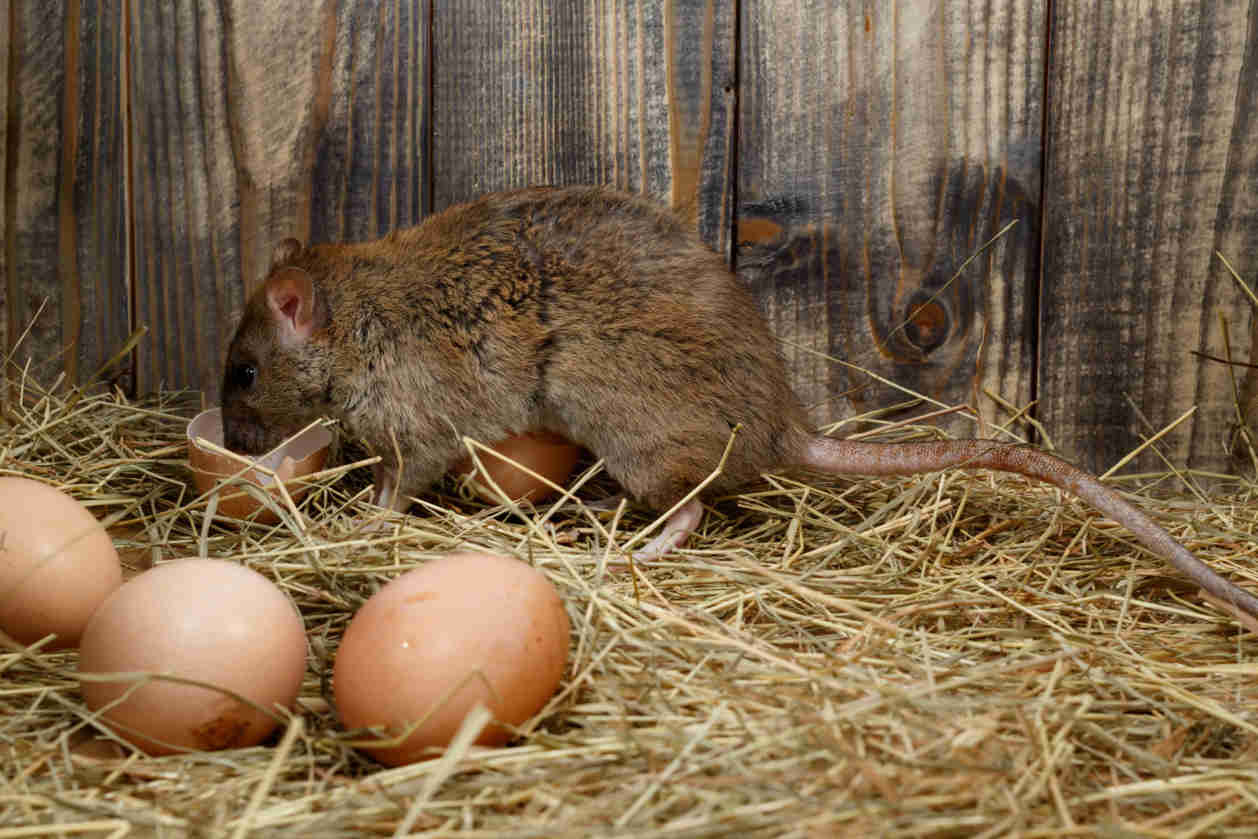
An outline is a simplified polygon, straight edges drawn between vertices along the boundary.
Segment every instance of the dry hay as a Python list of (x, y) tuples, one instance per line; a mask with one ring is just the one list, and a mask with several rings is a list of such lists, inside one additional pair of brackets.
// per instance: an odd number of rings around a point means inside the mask
[[(538, 510), (525, 519), (460, 498), (446, 484), (384, 530), (365, 531), (367, 469), (332, 470), (282, 524), (237, 526), (206, 517), (209, 504), (185, 484), (183, 430), (197, 400), (174, 393), (135, 403), (115, 394), (48, 393), (20, 381), (0, 433), (0, 473), (36, 475), (68, 490), (107, 522), (130, 573), (157, 561), (197, 555), (230, 558), (268, 575), (301, 606), (313, 650), (297, 713), (273, 741), (253, 749), (152, 758), (112, 743), (81, 702), (75, 682), (75, 653), (0, 648), (0, 839), (23, 836), (264, 836), (705, 837), (1252, 836), (1258, 833), (1258, 722), (1253, 711), (1256, 637), (1206, 604), (1162, 562), (1134, 546), (1126, 532), (1052, 489), (1004, 475), (935, 474), (895, 481), (778, 477), (709, 509), (699, 537), (675, 560), (624, 570), (616, 548), (653, 519), (649, 515), (597, 513), (573, 504)], [(573, 624), (570, 666), (559, 693), (510, 747), (452, 749), (443, 759), (386, 770), (350, 748), (329, 704), (329, 672), (340, 634), (358, 604), (397, 573), (459, 546), (510, 553), (543, 569), (566, 600)], [(1228, 577), (1258, 589), (1252, 561), (1258, 509), (1254, 485), (1235, 480), (1210, 492), (1142, 503), (1176, 535)], [(887, 440), (931, 433), (914, 425), (880, 430)], [(596, 498), (614, 488), (597, 474), (582, 496)], [(1194, 475), (1139, 481), (1182, 490)]]

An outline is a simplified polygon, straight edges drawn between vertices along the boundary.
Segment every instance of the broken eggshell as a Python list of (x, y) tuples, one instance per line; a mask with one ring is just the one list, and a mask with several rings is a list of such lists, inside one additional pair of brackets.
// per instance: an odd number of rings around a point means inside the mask
[[(321, 470), (333, 437), (331, 429), (317, 424), (285, 444), (259, 457), (240, 456), (275, 473), (284, 484), (295, 502), (304, 494), (306, 487), (292, 481)], [(223, 479), (238, 474), (243, 467), (240, 461), (198, 444), (197, 438), (223, 448), (222, 409), (215, 407), (202, 412), (189, 423), (187, 430), (189, 464), (198, 492), (204, 494), (214, 489)], [(278, 519), (274, 512), (240, 486), (221, 486), (217, 511), (227, 517), (239, 519), (247, 518), (257, 512), (255, 520), (261, 523), (275, 523)], [(269, 475), (254, 468), (240, 476), (271, 492), (276, 498), (280, 497), (277, 486)]]

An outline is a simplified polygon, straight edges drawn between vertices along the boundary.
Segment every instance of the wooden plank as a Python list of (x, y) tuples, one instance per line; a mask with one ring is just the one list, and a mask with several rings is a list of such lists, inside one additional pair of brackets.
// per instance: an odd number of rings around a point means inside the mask
[(142, 391), (164, 384), (199, 387), (216, 399), (223, 355), (243, 299), (263, 280), (274, 244), (288, 235), (312, 242), (373, 237), (418, 219), (427, 200), (423, 192), (427, 5), (420, 0), (308, 4), (294, 0), (271, 0), (265, 4), (221, 0), (202, 4), (132, 3), (131, 20), (136, 46), (131, 83), (135, 169), (137, 318), (154, 330), (140, 366)]
[(60, 160), (60, 103), (65, 76), (63, 41), (59, 36), (65, 13), (64, 2), (35, 3), (11, 0), (11, 50), (9, 65), (9, 129), (6, 160), (6, 197), (7, 331), (14, 342), (25, 332), (15, 357), (23, 364), (29, 358), (42, 378), (51, 378), (66, 363), (62, 356), (64, 321), (58, 265), (57, 171)]
[(429, 154), (428, 75), (429, 3), (418, 0), (378, 4), (360, 1), (341, 5), (332, 63), (332, 84), (326, 91), (326, 128), (316, 148), (313, 162), (310, 240), (318, 242), (372, 239), (419, 221), (431, 204), (426, 175)]
[[(1253, 142), (1258, 133), (1258, 36), (1258, 13), (1251, 5), (1248, 28), (1239, 75), (1245, 82), (1238, 86), (1234, 123), (1231, 127), (1227, 160), (1228, 172), (1223, 182), (1215, 231), (1215, 247), (1241, 275), (1250, 290), (1258, 291), (1258, 188), (1258, 143)], [(1236, 418), (1242, 432), (1228, 435), (1233, 470), (1252, 475), (1258, 471), (1258, 367), (1250, 367), (1245, 372), (1229, 371), (1229, 384), (1234, 377), (1241, 382), (1240, 415)], [(1230, 344), (1237, 358), (1250, 364), (1258, 364), (1258, 305), (1249, 300), (1248, 351), (1245, 347), (1244, 318), (1238, 319), (1233, 308), (1227, 344), (1222, 347), (1226, 355)], [(1234, 280), (1229, 271), (1222, 281), (1229, 288)], [(1212, 274), (1217, 275), (1219, 263), (1211, 263)]]
[[(1141, 0), (1108, 4), (1057, 4), (1053, 5), (1047, 186), (1040, 407), (1061, 449), (1093, 469), (1102, 470), (1194, 404), (1198, 412), (1157, 446), (1175, 464), (1217, 469), (1228, 463), (1223, 441), (1235, 412), (1229, 370), (1192, 353), (1225, 354), (1220, 314), (1227, 318), (1233, 348), (1246, 353), (1254, 312), (1213, 254), (1221, 248), (1253, 278), (1258, 261), (1254, 206), (1258, 171), (1252, 115), (1258, 71), (1254, 48), (1258, 1), (1198, 4)], [(1165, 469), (1165, 462), (1150, 453), (1136, 461), (1136, 468)]]
[[(1007, 418), (982, 392), (987, 389), (1020, 406), (1032, 398), (1034, 348), (1033, 289), (1037, 258), (1045, 20), (1044, 1), (865, 4), (827, 0), (745, 0), (742, 7), (737, 231), (739, 271), (757, 291), (785, 347), (798, 390), (820, 423), (906, 400), (903, 394), (824, 356), (842, 359), (945, 404), (970, 403), (993, 421)], [(1010, 219), (1020, 220), (1010, 234), (949, 285), (960, 265)], [(960, 423), (960, 431), (975, 433), (973, 423)]]
[[(13, 10), (10, 0), (3, 0), (0, 4), (0, 112), (6, 116), (0, 123), (0, 196), (6, 196), (5, 203), (6, 211), (0, 214), (0, 350), (7, 354), (17, 337), (11, 334), (9, 305), (11, 276), (9, 263), (10, 251), (8, 232), (9, 228), (8, 197), (8, 169), (10, 57), (14, 48), (11, 42), (11, 14)], [(0, 386), (0, 405), (4, 405), (9, 398), (9, 388)], [(11, 368), (0, 372), (4, 381), (10, 377)]]
[(9, 349), (29, 329), (14, 357), (20, 363), (29, 358), (38, 377), (48, 382), (64, 369), (71, 381), (92, 374), (119, 346), (129, 324), (125, 298), (125, 206), (118, 189), (123, 175), (119, 89), (121, 19), (116, 5), (85, 0), (39, 3), (12, 0), (5, 10), (7, 55), (5, 92), (9, 117), (5, 141), (5, 349)]
[[(71, 73), (71, 62), (67, 62), (68, 89), (77, 91), (73, 101), (63, 106), (63, 124), (74, 124), (73, 142), (67, 136), (63, 148), (63, 187), (59, 210), (62, 293), (78, 289), (78, 380), (83, 384), (120, 350), (131, 331), (130, 275), (127, 256), (129, 220), (126, 190), (125, 119), (122, 80), (126, 38), (122, 3), (81, 0), (67, 4), (78, 9), (78, 16), (67, 23), (67, 42), (78, 39), (77, 73)], [(106, 380), (131, 389), (135, 374), (129, 362), (105, 372)]]
[(433, 192), (437, 209), (491, 190), (538, 184), (604, 183), (653, 195), (695, 217), (705, 238), (717, 248), (726, 249), (731, 197), (734, 83), (734, 5), (732, 0), (708, 0), (704, 3), (597, 0), (587, 4), (557, 4), (544, 0), (526, 0), (505, 4), (492, 0), (435, 4), (433, 46), (434, 123)]

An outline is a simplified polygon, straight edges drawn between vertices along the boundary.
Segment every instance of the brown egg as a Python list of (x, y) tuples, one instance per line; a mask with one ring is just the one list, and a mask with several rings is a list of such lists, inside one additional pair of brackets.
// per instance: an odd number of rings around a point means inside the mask
[(380, 726), (395, 734), (422, 720), (422, 724), (399, 746), (364, 748), (368, 753), (387, 765), (399, 765), (430, 756), (424, 750), (447, 745), (474, 704), (482, 702), (495, 717), (475, 742), (484, 745), (502, 745), (511, 734), (496, 721), (518, 726), (540, 711), (556, 689), (565, 670), (569, 644), (569, 620), (557, 591), (541, 572), (515, 559), (480, 553), (454, 553), (395, 578), (362, 606), (347, 628), (334, 661), (333, 693), (342, 722), (349, 728)]
[[(492, 445), (493, 450), (547, 478), (554, 483), (561, 486), (567, 481), (581, 453), (581, 448), (559, 435), (543, 431), (533, 431), (509, 437)], [(552, 488), (508, 462), (487, 451), (478, 452), (482, 467), (511, 500), (526, 499), (536, 503), (557, 494)], [(470, 485), (479, 497), (490, 503), (498, 503), (502, 500), (486, 481), (482, 473), (478, 471), (474, 477), (468, 477)], [(473, 459), (469, 456), (460, 460), (451, 471), (458, 476), (471, 476), (474, 469)]]
[[(315, 426), (286, 444), (258, 458), (245, 458), (273, 470), (284, 483), (295, 502), (303, 496), (307, 488), (291, 481), (321, 470), (333, 438), (331, 430), (323, 426)], [(223, 447), (221, 408), (212, 408), (198, 414), (187, 426), (189, 464), (198, 493), (210, 492), (224, 477), (235, 475), (242, 467), (241, 462), (197, 444), (197, 437), (218, 446)], [(222, 488), (217, 513), (232, 518), (243, 519), (261, 509), (255, 519), (262, 523), (275, 523), (279, 517), (240, 487)], [(243, 477), (278, 496), (278, 489), (267, 475), (251, 469)]]
[(59, 490), (37, 481), (18, 477), (0, 477), (0, 629), (22, 643), (30, 644), (53, 632), (58, 636), (48, 648), (62, 648), (76, 645), (90, 617), (103, 600), (121, 584), (121, 566), (112, 541), (101, 524), (82, 504)]
[(184, 559), (160, 564), (125, 583), (101, 605), (85, 629), (80, 645), (80, 688), (88, 708), (102, 712), (102, 721), (118, 735), (154, 756), (184, 750), (212, 750), (255, 745), (273, 731), (278, 720), (216, 689), (154, 678), (137, 686), (134, 680), (104, 681), (82, 678), (91, 674), (140, 673), (171, 675), (212, 685), (245, 698), (263, 709), (293, 706), (306, 668), (306, 639), (301, 618), (289, 597), (259, 573), (232, 562), (208, 559)]

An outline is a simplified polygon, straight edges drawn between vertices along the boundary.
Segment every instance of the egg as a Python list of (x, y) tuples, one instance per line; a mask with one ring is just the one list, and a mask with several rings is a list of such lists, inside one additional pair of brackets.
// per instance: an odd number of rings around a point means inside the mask
[[(567, 481), (581, 453), (581, 448), (560, 435), (542, 431), (533, 431), (509, 437), (492, 445), (491, 449), (545, 477), (555, 484), (562, 486)], [(486, 451), (477, 451), (482, 468), (511, 500), (527, 499), (535, 503), (555, 495), (556, 491), (545, 483), (523, 471), (513, 464)], [(475, 468), (473, 459), (469, 456), (459, 460), (451, 471), (456, 475), (468, 479), (474, 492), (485, 501), (498, 504), (502, 499), (485, 480), (484, 474)]]
[[(272, 470), (285, 485), (295, 503), (307, 489), (295, 480), (318, 471), (323, 467), (333, 436), (327, 427), (319, 425), (312, 427), (268, 453), (256, 458), (244, 456), (248, 460)], [(206, 493), (216, 488), (222, 479), (238, 474), (243, 467), (238, 460), (201, 445), (197, 440), (202, 440), (223, 447), (221, 408), (212, 408), (202, 412), (189, 422), (186, 432), (189, 464), (198, 493)], [(272, 510), (237, 485), (221, 488), (217, 512), (229, 518), (244, 519), (257, 512), (256, 519), (259, 523), (272, 524), (279, 520)], [(270, 476), (257, 470), (250, 469), (241, 476), (278, 497), (278, 487)]]
[(96, 607), (121, 584), (121, 565), (112, 541), (101, 524), (82, 504), (68, 495), (39, 481), (18, 477), (0, 477), (0, 629), (18, 641), (28, 645), (54, 632), (57, 637), (47, 648), (64, 648), (76, 644)]
[[(292, 601), (263, 575), (233, 562), (209, 559), (183, 559), (160, 564), (125, 583), (100, 606), (87, 625), (80, 642), (80, 689), (88, 708), (102, 713), (102, 722), (116, 734), (154, 756), (185, 750), (211, 750), (250, 746), (262, 741), (279, 724), (273, 708), (293, 706), (306, 669), (306, 639), (302, 620)], [(221, 690), (161, 679), (105, 681), (86, 677), (127, 673), (165, 674), (213, 685)], [(221, 691), (230, 691), (275, 714), (271, 716)]]
[(379, 726), (396, 735), (415, 723), (421, 723), (400, 745), (363, 747), (368, 753), (386, 765), (401, 765), (433, 755), (426, 750), (447, 746), (468, 712), (481, 701), (495, 717), (474, 742), (490, 746), (505, 744), (512, 732), (498, 723), (519, 726), (540, 711), (556, 690), (566, 668), (569, 643), (569, 619), (556, 589), (540, 571), (512, 558), (464, 551), (434, 560), (389, 582), (359, 609), (344, 633), (333, 667), (333, 693), (341, 721), (351, 729)]

